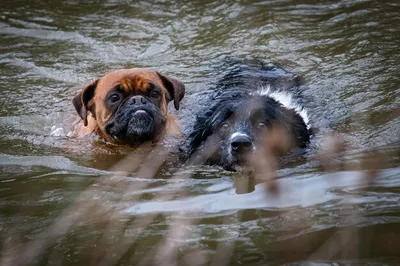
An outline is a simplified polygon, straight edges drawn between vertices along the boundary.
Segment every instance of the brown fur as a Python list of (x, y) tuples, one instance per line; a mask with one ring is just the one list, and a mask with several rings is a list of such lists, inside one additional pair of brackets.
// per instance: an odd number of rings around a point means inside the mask
[(76, 109), (82, 120), (77, 126), (75, 132), (79, 136), (91, 134), (96, 134), (106, 140), (113, 143), (119, 143), (115, 139), (107, 134), (104, 128), (105, 123), (113, 116), (111, 111), (105, 102), (109, 92), (117, 86), (125, 91), (127, 95), (131, 96), (136, 95), (145, 95), (149, 88), (150, 82), (160, 88), (162, 93), (159, 108), (161, 112), (167, 119), (167, 123), (164, 131), (158, 135), (154, 141), (159, 141), (163, 139), (166, 134), (171, 134), (175, 135), (180, 133), (179, 127), (176, 122), (173, 116), (168, 113), (168, 103), (173, 100), (175, 108), (179, 110), (179, 103), (183, 97), (185, 92), (185, 88), (183, 84), (177, 80), (166, 76), (154, 71), (138, 68), (132, 69), (124, 69), (111, 72), (100, 78), (88, 84), (76, 95), (72, 101)]

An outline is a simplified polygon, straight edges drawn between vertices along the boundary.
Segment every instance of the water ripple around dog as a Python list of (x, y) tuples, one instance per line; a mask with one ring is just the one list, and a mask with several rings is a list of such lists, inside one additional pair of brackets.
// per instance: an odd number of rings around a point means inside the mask
[[(276, 180), (280, 193), (276, 194), (267, 191), (264, 184), (258, 184), (253, 192), (241, 195), (236, 194), (234, 188), (215, 193), (185, 198), (179, 200), (159, 202), (146, 202), (134, 204), (134, 206), (125, 210), (125, 212), (134, 215), (150, 213), (179, 212), (195, 212), (216, 213), (230, 210), (253, 209), (261, 208), (266, 209), (287, 208), (299, 206), (304, 207), (308, 207), (326, 203), (333, 201), (339, 201), (343, 203), (374, 203), (385, 200), (395, 203), (400, 200), (398, 196), (387, 197), (383, 195), (362, 197), (358, 197), (337, 193), (335, 189), (346, 189), (347, 191), (368, 186), (363, 172), (348, 171), (316, 176), (299, 176)], [(395, 187), (400, 186), (400, 180), (397, 169), (389, 169), (383, 171), (371, 186), (374, 187)]]

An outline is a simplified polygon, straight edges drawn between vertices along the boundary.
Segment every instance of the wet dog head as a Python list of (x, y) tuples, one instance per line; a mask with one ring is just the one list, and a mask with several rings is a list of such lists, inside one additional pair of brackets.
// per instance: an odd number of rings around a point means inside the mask
[[(309, 132), (305, 123), (301, 116), (292, 109), (287, 108), (273, 98), (268, 96), (243, 92), (227, 92), (220, 96), (215, 105), (210, 108), (208, 112), (198, 117), (192, 133), (188, 138), (189, 142), (189, 153), (196, 158), (201, 157), (201, 160), (209, 164), (214, 164), (222, 166), (228, 170), (238, 170), (249, 165), (256, 157), (265, 152), (284, 153), (297, 146), (297, 147), (304, 148), (309, 140)], [(284, 145), (279, 145), (275, 142), (280, 141), (284, 141)], [(280, 139), (281, 135), (285, 137)]]
[(173, 122), (173, 118), (168, 112), (168, 103), (173, 100), (175, 108), (179, 110), (179, 104), (183, 97), (185, 92), (185, 88), (183, 84), (177, 80), (166, 76), (154, 71), (143, 69), (124, 69), (112, 72), (93, 82), (84, 87), (73, 99), (73, 103), (85, 126), (109, 141), (120, 144), (136, 145), (146, 141), (150, 141), (155, 142), (160, 140), (168, 129), (168, 124)]

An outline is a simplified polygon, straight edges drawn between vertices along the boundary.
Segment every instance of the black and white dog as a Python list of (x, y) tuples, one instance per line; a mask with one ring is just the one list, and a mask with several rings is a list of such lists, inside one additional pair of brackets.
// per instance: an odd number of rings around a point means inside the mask
[(312, 132), (306, 110), (296, 102), (288, 90), (299, 85), (299, 76), (272, 66), (262, 66), (257, 68), (240, 68), (233, 74), (226, 75), (218, 84), (212, 94), (209, 107), (205, 107), (197, 117), (193, 126), (186, 139), (186, 150), (190, 162), (221, 166), (227, 170), (236, 171), (248, 166), (254, 159), (261, 158), (265, 152), (269, 154), (280, 155), (287, 153), (295, 148), (305, 148), (309, 142)]

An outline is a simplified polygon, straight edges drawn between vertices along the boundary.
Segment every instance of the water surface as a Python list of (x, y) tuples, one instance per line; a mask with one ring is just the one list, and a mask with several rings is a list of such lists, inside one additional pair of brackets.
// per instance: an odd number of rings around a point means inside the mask
[[(396, 1), (351, 0), (331, 1), (143, 1), (132, 3), (117, 1), (3, 1), (0, 5), (0, 107), (0, 222), (2, 261), (10, 257), (11, 251), (37, 240), (41, 232), (49, 242), (37, 251), (39, 256), (21, 258), (26, 262), (30, 260), (39, 265), (106, 264), (134, 265), (140, 260), (145, 260), (164, 240), (177, 246), (181, 265), (223, 261), (237, 265), (272, 265), (281, 264), (300, 265), (310, 263), (350, 265), (354, 263), (381, 265), (399, 265), (400, 249), (397, 243), (400, 236), (400, 104), (400, 52), (400, 4)], [(251, 193), (236, 190), (240, 180), (236, 175), (214, 168), (165, 169), (152, 180), (143, 179), (134, 174), (122, 174), (124, 185), (101, 183), (116, 174), (114, 165), (123, 158), (124, 154), (102, 153), (84, 141), (68, 137), (71, 122), (76, 118), (71, 100), (78, 89), (88, 82), (110, 71), (121, 68), (142, 67), (154, 69), (185, 82), (187, 93), (179, 112), (171, 111), (184, 122), (196, 112), (190, 108), (227, 70), (223, 65), (227, 57), (245, 60), (258, 59), (281, 66), (300, 75), (302, 79), (302, 93), (312, 122), (321, 129), (321, 137), (333, 134), (346, 142), (343, 171), (332, 173), (323, 172), (314, 157), (316, 151), (305, 157), (298, 156), (279, 170), (279, 186), (283, 192), (276, 197), (263, 183), (249, 185)], [(111, 206), (119, 214), (104, 222), (93, 213), (93, 219), (86, 218), (59, 237), (51, 238), (52, 227), (82, 196), (82, 192), (94, 189), (93, 198), (102, 206)], [(378, 168), (375, 183), (364, 182), (364, 168)], [(112, 249), (122, 239), (128, 239), (129, 245), (116, 251)], [(133, 187), (129, 195), (122, 197), (126, 183)], [(169, 235), (172, 228), (178, 228), (183, 235)]]

